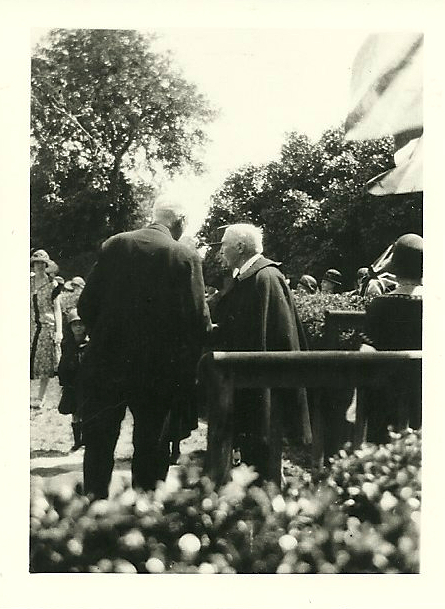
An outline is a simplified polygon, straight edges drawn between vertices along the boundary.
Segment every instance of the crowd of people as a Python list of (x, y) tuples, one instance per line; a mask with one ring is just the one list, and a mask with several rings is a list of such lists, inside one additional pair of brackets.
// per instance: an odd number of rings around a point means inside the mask
[[(223, 289), (205, 288), (199, 254), (181, 239), (188, 216), (179, 204), (156, 204), (152, 224), (144, 228), (116, 235), (103, 243), (97, 260), (86, 282), (79, 276), (65, 282), (45, 250), (38, 249), (31, 254), (31, 379), (40, 379), (38, 397), (32, 400), (31, 407), (41, 409), (49, 379), (57, 373), (62, 390), (59, 413), (72, 416), (74, 451), (84, 444), (84, 492), (95, 498), (106, 498), (114, 464), (114, 452), (127, 407), (134, 420), (133, 437), (132, 479), (134, 487), (149, 489), (166, 476), (169, 466), (179, 457), (179, 442), (197, 426), (198, 400), (196, 376), (198, 360), (205, 349), (228, 351), (296, 351), (308, 349), (292, 288), (308, 294), (344, 292), (342, 272), (328, 268), (319, 283), (312, 275), (304, 274), (293, 287), (283, 274), (279, 263), (263, 256), (262, 230), (250, 224), (228, 225), (220, 243), (220, 261), (231, 273)], [(374, 297), (368, 309), (364, 343), (375, 349), (421, 349), (422, 319), (422, 237), (412, 234), (400, 237), (394, 245), (389, 264), (378, 273), (371, 267), (358, 269), (356, 285), (350, 295)], [(287, 423), (305, 444), (311, 441), (310, 406), (306, 389), (246, 390), (235, 391), (234, 454), (255, 465), (262, 477), (269, 477), (267, 414), (274, 403), (284, 410)]]
[(378, 296), (392, 291), (397, 285), (394, 274), (386, 270), (378, 273), (370, 266), (368, 267), (361, 267), (357, 270), (354, 288), (348, 291), (344, 289), (344, 282), (342, 273), (338, 270), (333, 268), (326, 270), (323, 275), (319, 286), (316, 278), (308, 274), (303, 274), (293, 287), (298, 292), (303, 292), (307, 294), (315, 294), (319, 292), (326, 293), (345, 293), (351, 296), (371, 297)]

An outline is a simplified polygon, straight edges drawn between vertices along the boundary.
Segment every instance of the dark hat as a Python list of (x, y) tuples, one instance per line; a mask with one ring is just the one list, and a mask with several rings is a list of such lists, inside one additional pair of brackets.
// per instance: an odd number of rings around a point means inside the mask
[(398, 238), (395, 243), (391, 259), (384, 269), (385, 271), (393, 273), (399, 277), (412, 278), (421, 278), (423, 273), (423, 240), (420, 235), (409, 233)]
[(222, 243), (222, 238), (226, 229), (231, 225), (228, 224), (217, 227), (216, 231), (225, 231), (219, 233), (221, 240), (208, 243), (207, 245), (210, 246), (220, 246)]
[(334, 269), (328, 269), (325, 273), (322, 279), (341, 286), (342, 284), (342, 275), (338, 270)]
[(298, 284), (302, 285), (305, 288), (312, 294), (314, 294), (317, 290), (318, 286), (317, 282), (315, 278), (309, 275), (305, 274), (306, 275), (302, 275), (298, 282)]

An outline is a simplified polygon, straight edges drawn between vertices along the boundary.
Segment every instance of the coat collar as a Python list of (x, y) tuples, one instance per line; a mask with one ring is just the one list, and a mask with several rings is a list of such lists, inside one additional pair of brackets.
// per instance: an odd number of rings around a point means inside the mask
[(173, 238), (169, 229), (169, 228), (159, 223), (152, 223), (154, 224), (150, 224), (147, 228), (157, 230), (169, 236), (173, 239)]
[(266, 267), (270, 266), (274, 266), (278, 268), (281, 266), (282, 262), (276, 262), (272, 260), (268, 259), (262, 256), (256, 260), (252, 266), (247, 269), (243, 274), (237, 276), (237, 281), (243, 281), (248, 278), (255, 274), (260, 270)]

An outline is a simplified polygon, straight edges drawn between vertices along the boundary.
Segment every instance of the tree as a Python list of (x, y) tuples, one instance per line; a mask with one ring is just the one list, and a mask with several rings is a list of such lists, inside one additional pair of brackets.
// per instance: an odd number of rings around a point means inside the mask
[[(344, 137), (344, 128), (326, 130), (318, 142), (312, 142), (305, 136), (295, 132), (288, 134), (281, 151), (280, 159), (265, 165), (243, 167), (229, 175), (220, 189), (214, 194), (208, 216), (200, 232), (202, 245), (220, 238), (216, 227), (229, 223), (247, 221), (264, 227), (265, 254), (283, 262), (283, 268), (289, 276), (299, 276), (305, 272), (320, 277), (328, 267), (336, 267), (343, 271), (348, 281), (352, 282), (357, 268), (372, 262), (390, 242), (405, 232), (421, 232), (421, 199), (417, 196), (374, 197), (366, 192), (366, 182), (375, 175), (393, 166), (393, 143), (391, 138), (362, 142), (347, 141)], [(216, 266), (215, 253), (210, 249), (205, 264), (215, 274)]]
[[(31, 75), (32, 168), (31, 172), (32, 240), (45, 245), (47, 238), (64, 253), (76, 251), (111, 234), (130, 227), (141, 218), (140, 199), (135, 193), (128, 175), (138, 159), (146, 171), (156, 172), (159, 167), (172, 174), (188, 166), (200, 171), (199, 151), (206, 139), (203, 127), (214, 115), (203, 95), (174, 68), (170, 54), (153, 51), (154, 36), (129, 30), (52, 30), (47, 39), (33, 53)], [(71, 239), (62, 241), (58, 236), (67, 220), (71, 223)]]

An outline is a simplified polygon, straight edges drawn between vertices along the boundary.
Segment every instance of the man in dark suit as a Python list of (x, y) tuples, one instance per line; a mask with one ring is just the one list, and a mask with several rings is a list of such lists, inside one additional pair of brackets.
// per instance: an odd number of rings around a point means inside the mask
[(201, 262), (196, 252), (178, 242), (183, 232), (186, 220), (185, 212), (180, 206), (163, 204), (155, 207), (153, 215), (154, 223), (146, 228), (116, 235), (105, 241), (78, 303), (78, 310), (90, 337), (89, 347), (82, 364), (82, 415), (85, 446), (84, 465), (84, 491), (96, 498), (106, 498), (114, 464), (114, 452), (127, 405), (134, 418), (132, 474), (133, 487), (145, 489), (154, 488), (157, 480), (165, 479), (169, 461), (168, 433), (170, 411), (188, 399), (184, 393), (194, 385), (188, 377), (194, 374), (194, 363), (206, 330), (205, 301)]
[[(214, 335), (217, 348), (224, 351), (291, 351), (307, 349), (303, 329), (298, 316), (295, 303), (284, 276), (279, 268), (280, 264), (264, 257), (261, 229), (249, 224), (235, 224), (226, 228), (221, 245), (221, 256), (224, 263), (232, 271), (233, 280), (223, 292), (211, 316), (218, 326)], [(304, 442), (311, 442), (311, 435), (306, 390), (268, 390), (242, 389), (235, 392), (235, 448), (240, 448), (242, 460), (257, 467), (260, 475), (275, 480), (280, 472), (274, 471), (281, 466), (281, 455), (270, 455), (271, 422), (270, 417), (273, 408), (276, 425), (281, 423), (281, 418), (285, 419), (285, 432), (294, 436), (298, 435)]]

